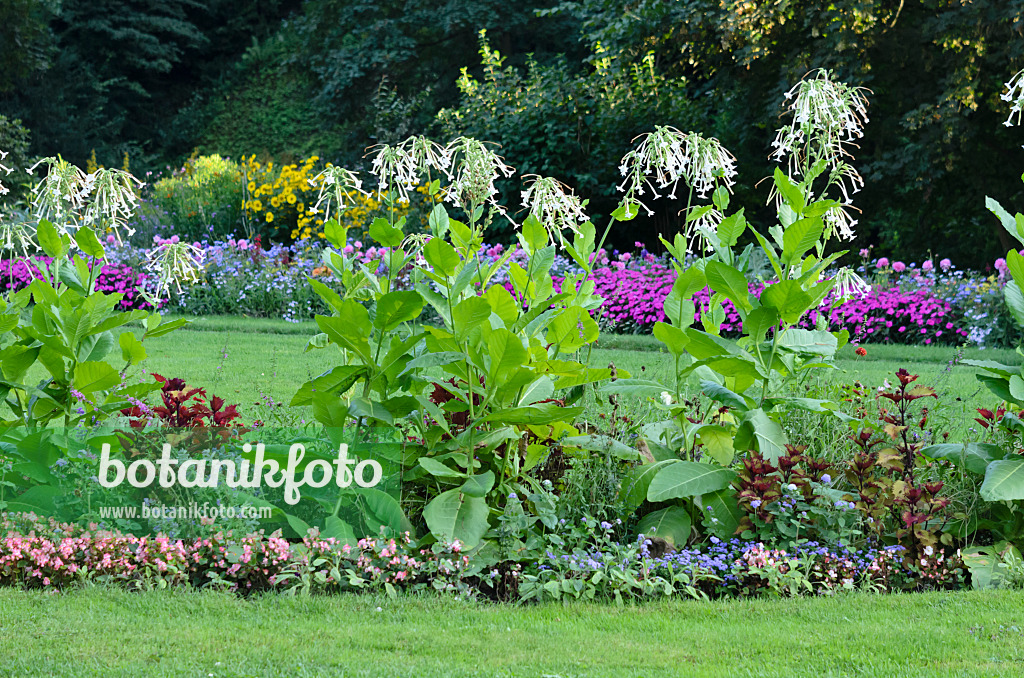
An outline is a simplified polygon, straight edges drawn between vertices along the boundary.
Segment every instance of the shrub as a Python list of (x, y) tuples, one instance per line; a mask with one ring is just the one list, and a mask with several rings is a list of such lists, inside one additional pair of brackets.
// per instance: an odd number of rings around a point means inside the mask
[(170, 176), (157, 180), (150, 191), (148, 217), (157, 219), (166, 235), (172, 233), (187, 241), (226, 237), (238, 230), (241, 225), (243, 194), (241, 167), (236, 162), (218, 155), (191, 157), (183, 167), (174, 171)]

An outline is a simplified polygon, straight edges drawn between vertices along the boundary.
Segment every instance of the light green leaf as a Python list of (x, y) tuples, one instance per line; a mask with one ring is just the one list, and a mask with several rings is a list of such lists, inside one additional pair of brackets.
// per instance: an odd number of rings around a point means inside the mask
[(674, 461), (659, 470), (649, 486), (647, 498), (652, 502), (658, 502), (704, 494), (727, 488), (736, 477), (736, 473), (730, 469), (715, 465), (696, 462)]
[(676, 548), (682, 548), (688, 540), (691, 532), (691, 517), (685, 508), (681, 506), (671, 506), (651, 513), (643, 517), (637, 525), (636, 532), (648, 538), (657, 537), (664, 539)]

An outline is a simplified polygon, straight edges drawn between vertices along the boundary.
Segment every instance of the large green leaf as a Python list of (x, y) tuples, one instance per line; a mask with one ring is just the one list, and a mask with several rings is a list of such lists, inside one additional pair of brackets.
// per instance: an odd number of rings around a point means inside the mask
[(315, 393), (325, 393), (333, 395), (341, 394), (348, 390), (357, 380), (367, 375), (368, 371), (365, 366), (355, 365), (345, 365), (336, 367), (303, 384), (290, 402), (291, 406), (312, 405)]
[(819, 240), (824, 230), (824, 223), (821, 217), (812, 217), (798, 220), (786, 228), (783, 237), (783, 246), (780, 259), (783, 265), (789, 266), (801, 259)]
[(699, 498), (701, 507), (705, 515), (705, 523), (712, 533), (722, 538), (728, 538), (735, 534), (745, 513), (738, 505), (733, 488), (729, 487), (703, 495)]
[(647, 499), (652, 502), (659, 502), (709, 493), (726, 488), (736, 478), (736, 473), (730, 469), (715, 465), (696, 462), (676, 461), (660, 469), (649, 485)]
[(704, 455), (722, 466), (730, 465), (735, 455), (735, 451), (732, 432), (724, 427), (719, 425), (706, 424), (701, 426), (693, 433), (704, 446)]
[(367, 362), (372, 360), (368, 339), (372, 331), (372, 324), (370, 320), (368, 311), (360, 304), (352, 299), (344, 300), (337, 310), (337, 316), (316, 316), (315, 320), (322, 331), (327, 334), (331, 341), (346, 349), (353, 351)]
[(675, 463), (676, 459), (667, 459), (661, 461), (641, 465), (630, 470), (623, 479), (621, 483), (619, 496), (623, 504), (629, 511), (633, 511), (640, 506), (647, 498), (648, 490), (651, 482), (660, 470), (666, 466)]
[(752, 309), (747, 281), (741, 272), (732, 267), (718, 261), (712, 260), (707, 262), (704, 272), (709, 285), (713, 290), (722, 294), (732, 301), (735, 307), (743, 313)]
[(390, 225), (388, 221), (382, 217), (378, 217), (373, 220), (368, 231), (368, 235), (382, 245), (386, 247), (393, 248), (401, 244), (404, 237), (403, 233), (401, 229)]
[(678, 327), (661, 322), (656, 322), (653, 331), (654, 337), (666, 345), (666, 346), (673, 355), (682, 355), (686, 350), (689, 339), (683, 330)]
[(611, 437), (597, 434), (574, 436), (564, 438), (560, 441), (563, 446), (572, 447), (605, 454), (609, 454), (623, 460), (632, 461), (638, 458), (639, 452), (635, 449), (626, 445)]
[(475, 547), (489, 528), (488, 521), (489, 510), (486, 502), (483, 498), (470, 496), (457, 489), (451, 489), (435, 497), (423, 510), (423, 517), (432, 534), (439, 540), (449, 541), (458, 540), (468, 549)]
[(434, 237), (426, 245), (423, 250), (424, 257), (433, 268), (435, 272), (445, 276), (451, 276), (455, 274), (461, 260), (455, 248), (442, 238)]
[(981, 497), (986, 501), (1017, 501), (1024, 500), (1024, 458), (995, 460), (988, 465), (980, 492)]
[(1016, 280), (1011, 280), (1004, 288), (1004, 299), (1007, 306), (1016, 322), (1020, 326), (1024, 326), (1024, 296), (1018, 283)]
[(519, 336), (504, 328), (500, 328), (485, 333), (489, 361), (488, 380), (490, 386), (496, 386), (505, 382), (518, 369), (529, 361), (528, 353)]
[(424, 306), (424, 300), (418, 293), (411, 291), (394, 291), (383, 295), (377, 299), (374, 325), (383, 331), (388, 332), (396, 328), (403, 323), (413, 320), (419, 316)]
[(762, 293), (760, 298), (762, 305), (776, 309), (783, 320), (790, 324), (796, 324), (812, 302), (811, 298), (801, 287), (798, 281), (791, 280), (786, 280), (766, 286)]
[(604, 384), (600, 389), (601, 395), (620, 394), (632, 397), (656, 397), (666, 390), (666, 387), (659, 382), (636, 379), (618, 379)]
[(920, 454), (929, 459), (937, 460), (942, 459), (947, 460), (973, 473), (981, 475), (986, 473), (989, 463), (1001, 459), (1005, 456), (1004, 450), (998, 445), (990, 443), (968, 443), (964, 444), (939, 444), (928, 446), (920, 450)]
[(639, 522), (636, 529), (637, 533), (642, 534), (646, 537), (661, 537), (677, 548), (685, 546), (691, 531), (691, 517), (685, 508), (681, 506), (671, 506), (654, 512), (643, 517)]
[(105, 362), (90, 361), (77, 364), (75, 369), (73, 387), (84, 394), (90, 394), (95, 392), (112, 388), (118, 385), (121, 381), (120, 376), (117, 371)]
[(786, 436), (781, 426), (773, 420), (761, 409), (755, 409), (744, 413), (734, 439), (734, 444), (737, 450), (758, 450), (764, 459), (774, 462), (785, 453)]

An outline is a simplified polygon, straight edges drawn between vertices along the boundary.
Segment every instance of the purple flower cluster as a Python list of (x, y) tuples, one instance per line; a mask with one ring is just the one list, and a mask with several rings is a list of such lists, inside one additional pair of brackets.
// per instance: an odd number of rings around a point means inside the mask
[[(124, 295), (117, 307), (124, 310), (143, 309), (152, 310), (151, 305), (147, 303), (139, 292), (145, 286), (148, 276), (135, 270), (127, 264), (105, 263), (96, 279), (96, 291), (108, 293), (120, 293)], [(1, 259), (0, 264), (0, 291), (17, 291), (28, 287), (34, 279), (43, 279), (44, 275), (35, 262), (21, 259)], [(48, 267), (52, 260), (46, 257), (34, 257)]]
[[(810, 311), (800, 324), (805, 327), (814, 328), (819, 315), (825, 315), (832, 330), (847, 329), (853, 338), (863, 341), (925, 344), (960, 342), (968, 333), (957, 326), (957, 317), (951, 304), (927, 288), (904, 291), (899, 288), (876, 285), (863, 298), (847, 300), (832, 308), (833, 298), (829, 296), (820, 307)], [(653, 263), (634, 269), (605, 268), (594, 270), (595, 291), (605, 299), (602, 309), (602, 320), (612, 329), (636, 333), (650, 330), (654, 323), (665, 321), (664, 304), (676, 277), (675, 270), (663, 264)], [(723, 302), (725, 318), (720, 330), (728, 335), (742, 331), (742, 321), (731, 301)], [(692, 298), (696, 307), (695, 322), (700, 322), (701, 312), (707, 312), (711, 291), (705, 287)], [(750, 283), (747, 289), (758, 297), (765, 286), (759, 283)]]

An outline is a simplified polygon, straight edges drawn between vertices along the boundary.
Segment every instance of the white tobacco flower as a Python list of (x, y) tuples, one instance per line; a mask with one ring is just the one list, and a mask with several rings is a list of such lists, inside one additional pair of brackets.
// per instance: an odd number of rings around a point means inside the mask
[(847, 240), (852, 240), (855, 236), (854, 228), (858, 222), (857, 220), (852, 218), (847, 210), (849, 206), (840, 204), (830, 209), (822, 215), (825, 226), (824, 238), (827, 240), (834, 236)]
[[(692, 254), (696, 251), (712, 252), (713, 248), (707, 235), (716, 231), (718, 226), (724, 218), (723, 213), (713, 206), (710, 210), (705, 211), (698, 217), (687, 220), (686, 225), (685, 236), (687, 240), (687, 252)], [(691, 207), (691, 213), (702, 209), (701, 207)], [(679, 212), (683, 214), (686, 210)], [(697, 245), (695, 249), (694, 242)]]
[(863, 136), (863, 127), (868, 122), (867, 103), (863, 88), (852, 87), (844, 83), (832, 80), (827, 70), (818, 70), (813, 78), (804, 78), (784, 95), (790, 103), (784, 111), (792, 116), (790, 126), (779, 129), (776, 138), (771, 144), (775, 149), (771, 155), (778, 161), (787, 161), (790, 176), (819, 160), (825, 160), (831, 169), (837, 167), (844, 157), (851, 157), (845, 147)]
[(182, 292), (181, 283), (197, 283), (202, 272), (205, 255), (203, 250), (189, 243), (183, 242), (165, 242), (149, 251), (147, 258), (147, 267), (156, 277), (156, 294), (161, 296), (167, 293), (173, 283), (178, 292)]
[(835, 295), (836, 299), (842, 300), (861, 299), (871, 290), (871, 286), (850, 268), (844, 267), (837, 272), (835, 280)]
[(731, 190), (736, 174), (736, 159), (715, 138), (705, 138), (695, 133), (683, 133), (672, 127), (657, 126), (653, 132), (638, 137), (640, 143), (622, 158), (619, 169), (625, 180), (617, 188), (626, 195), (629, 201), (639, 203), (650, 216), (654, 212), (636, 197), (645, 193), (645, 186), (651, 190), (653, 200), (661, 197), (658, 191), (668, 189), (668, 197), (675, 199), (678, 185), (681, 181), (703, 198), (721, 184)]
[(356, 196), (360, 194), (367, 195), (366, 191), (362, 189), (362, 183), (355, 173), (343, 168), (328, 164), (324, 170), (309, 182), (314, 186), (319, 185), (319, 191), (317, 201), (309, 210), (313, 213), (324, 213), (324, 222), (329, 219), (332, 206), (338, 211), (342, 212), (353, 204)]
[(488, 148), (486, 144), (475, 139), (460, 136), (447, 147), (455, 169), (452, 182), (445, 191), (445, 199), (454, 205), (467, 211), (475, 207), (490, 204), (504, 215), (504, 209), (494, 200), (497, 193), (494, 182), (500, 175), (511, 177), (516, 171), (506, 164), (502, 158)]
[[(1021, 124), (1022, 112), (1024, 109), (1024, 69), (1016, 73), (1006, 84), (1007, 92), (1001, 94), (1001, 99), (1011, 103), (1009, 117), (1003, 124), (1008, 127)], [(1014, 116), (1016, 116), (1016, 123), (1014, 123)]]
[(579, 197), (573, 194), (570, 188), (554, 178), (531, 175), (523, 178), (530, 184), (522, 193), (522, 205), (542, 223), (556, 241), (560, 241), (562, 232), (568, 229), (579, 236), (579, 225), (588, 219)]
[(429, 176), (432, 169), (451, 179), (452, 157), (449, 149), (423, 136), (412, 136), (396, 146), (386, 145), (378, 146), (371, 165), (371, 170), (378, 180), (378, 190), (383, 194), (394, 189), (402, 202), (409, 203), (409, 193), (417, 187), (424, 175)]
[[(7, 167), (0, 163), (0, 171), (2, 171), (6, 174), (10, 174), (12, 171), (12, 169)], [(9, 192), (7, 188), (0, 181), (0, 195), (3, 195)], [(8, 154), (4, 151), (0, 150), (0, 161), (2, 161)]]
[(84, 173), (81, 169), (59, 157), (46, 157), (34, 165), (32, 169), (45, 164), (48, 168), (46, 175), (33, 190), (33, 205), (37, 219), (51, 221), (62, 234), (66, 234), (69, 222), (77, 222), (93, 189), (93, 177)]
[(11, 222), (0, 219), (0, 250), (8, 251), (25, 259), (32, 253), (38, 251), (39, 247), (35, 238), (35, 229), (32, 224), (20, 221)]
[(121, 229), (125, 229), (125, 237), (131, 237), (135, 231), (128, 226), (128, 221), (133, 215), (138, 204), (138, 199), (135, 192), (136, 187), (140, 187), (144, 184), (129, 173), (119, 169), (109, 169), (101, 168), (89, 176), (91, 194), (84, 214), (83, 223), (96, 226), (100, 230), (111, 231), (119, 243), (123, 243)]

